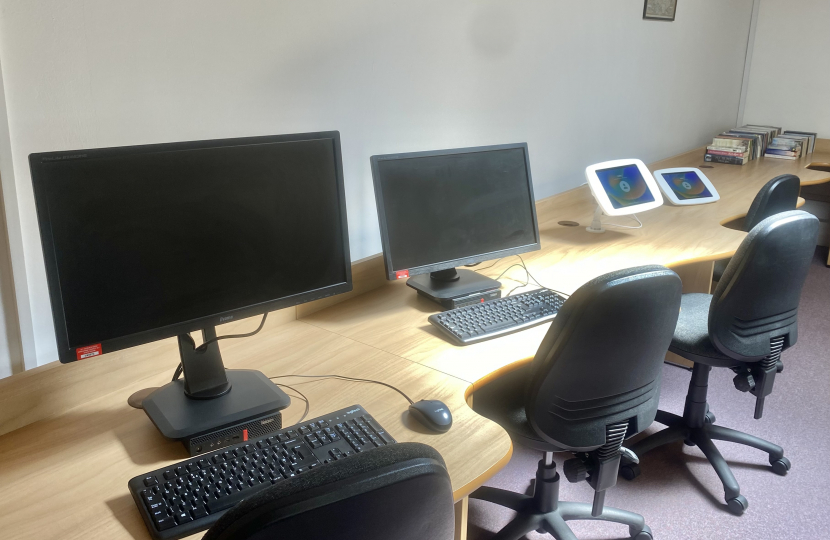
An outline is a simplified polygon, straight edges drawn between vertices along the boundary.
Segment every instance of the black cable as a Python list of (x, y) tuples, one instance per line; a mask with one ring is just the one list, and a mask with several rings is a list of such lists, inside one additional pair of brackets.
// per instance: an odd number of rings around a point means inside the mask
[(519, 288), (526, 287), (528, 286), (530, 282), (530, 278), (528, 273), (526, 273), (526, 282), (522, 284), (519, 280), (519, 284), (519, 285), (515, 286), (514, 288), (510, 290), (506, 296), (511, 296), (513, 292)]
[(531, 279), (540, 287), (546, 290), (556, 293), (565, 298), (567, 298), (571, 295), (566, 294), (562, 292), (545, 286), (540, 283), (529, 271), (521, 255), (515, 255), (520, 259), (522, 268), (523, 267), (527, 275)]
[(327, 379), (337, 379), (377, 384), (387, 387), (401, 394), (410, 404), (414, 404), (413, 400), (401, 390), (390, 384), (375, 380), (350, 377), (338, 375), (301, 375), (293, 374), (291, 375), (286, 375), (271, 377), (268, 379), (286, 378), (293, 377), (304, 378)]
[[(490, 265), (486, 267), (473, 270), (477, 272), (491, 268), (500, 262), (504, 257), (498, 259)], [(483, 263), (474, 263), (476, 264), (469, 265), (465, 265), (465, 267), (471, 268), (479, 265)]]
[[(243, 338), (250, 337), (258, 333), (263, 327), (268, 314), (267, 312), (263, 314), (262, 319), (258, 328), (251, 332), (243, 334), (236, 334), (220, 336), (211, 339), (204, 342), (199, 346), (194, 349), (195, 351), (202, 352), (206, 350), (207, 346), (222, 339)], [(183, 371), (183, 364), (180, 362), (175, 371), (172, 380), (173, 382), (179, 379)]]
[(510, 270), (515, 267), (522, 267), (522, 264), (518, 263), (515, 263), (510, 266), (506, 269), (497, 277), (494, 279), (497, 281), (502, 277)]
[[(275, 385), (287, 388), (297, 393), (300, 397), (305, 403), (305, 409), (302, 417), (295, 423), (300, 424), (307, 416), (310, 410), (310, 401), (308, 397), (294, 387), (289, 385), (278, 383), (274, 383)], [(279, 378), (277, 377), (271, 377), (269, 379)]]
[(250, 337), (258, 333), (263, 327), (267, 317), (268, 313), (267, 312), (263, 314), (262, 319), (258, 328), (251, 332), (243, 334), (236, 334), (220, 336), (203, 342), (200, 346), (196, 347), (195, 351), (204, 351), (211, 344), (220, 340), (226, 339), (239, 338), (243, 338)]

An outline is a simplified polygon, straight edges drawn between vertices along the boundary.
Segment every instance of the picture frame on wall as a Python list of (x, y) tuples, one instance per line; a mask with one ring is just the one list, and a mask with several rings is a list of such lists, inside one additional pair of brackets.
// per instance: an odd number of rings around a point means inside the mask
[(674, 21), (677, 4), (677, 0), (644, 0), (643, 19), (666, 21)]

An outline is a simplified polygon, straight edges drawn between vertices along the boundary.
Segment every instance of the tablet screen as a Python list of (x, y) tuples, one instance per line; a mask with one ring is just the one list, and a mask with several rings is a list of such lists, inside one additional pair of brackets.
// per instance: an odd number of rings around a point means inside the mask
[(684, 172), (661, 173), (665, 181), (671, 188), (679, 200), (690, 200), (704, 198), (713, 198), (712, 194), (694, 170)]
[(654, 197), (636, 165), (632, 164), (619, 167), (597, 170), (596, 174), (609, 198), (612, 206), (616, 209), (638, 205), (655, 201)]

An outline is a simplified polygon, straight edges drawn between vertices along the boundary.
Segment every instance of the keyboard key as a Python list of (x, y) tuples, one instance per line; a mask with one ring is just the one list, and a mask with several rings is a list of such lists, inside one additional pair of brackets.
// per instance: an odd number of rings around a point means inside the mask
[(386, 444), (390, 444), (396, 442), (384, 431), (378, 431), (378, 435)]
[(195, 519), (199, 519), (208, 515), (207, 508), (202, 504), (194, 505), (194, 507), (191, 511), (191, 515), (195, 521)]
[(158, 479), (154, 476), (148, 476), (144, 478), (143, 482), (145, 486), (149, 487), (158, 484)]
[(177, 524), (173, 517), (166, 516), (154, 521), (156, 528), (160, 531), (164, 531), (173, 527)]
[(194, 520), (189, 513), (185, 511), (180, 511), (175, 514), (174, 518), (176, 522), (176, 524), (180, 525)]

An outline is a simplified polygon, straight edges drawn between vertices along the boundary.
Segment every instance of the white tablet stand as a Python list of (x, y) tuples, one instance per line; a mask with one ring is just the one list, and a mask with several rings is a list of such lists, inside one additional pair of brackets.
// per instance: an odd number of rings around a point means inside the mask
[[(653, 173), (657, 183), (671, 204), (679, 206), (704, 204), (718, 201), (720, 197), (715, 187), (702, 171), (696, 168), (684, 167), (679, 168), (671, 168), (658, 170)], [(680, 173), (687, 174), (691, 173), (692, 177), (690, 182), (700, 181), (709, 193), (708, 195), (697, 195), (681, 197), (672, 187), (666, 177)], [(687, 191), (693, 189), (693, 184), (684, 182), (682, 187)]]
[[(642, 161), (637, 159), (623, 159), (599, 163), (587, 167), (585, 172), (588, 185), (597, 204), (591, 225), (585, 229), (593, 233), (601, 233), (605, 231), (602, 225), (601, 218), (603, 214), (610, 216), (628, 215), (653, 209), (663, 205), (663, 199), (657, 184), (651, 173)], [(613, 203), (605, 186), (600, 179), (599, 174), (609, 169), (616, 169), (636, 166), (645, 184), (646, 193), (650, 194), (652, 200), (620, 206)], [(627, 192), (629, 188), (622, 190)]]

